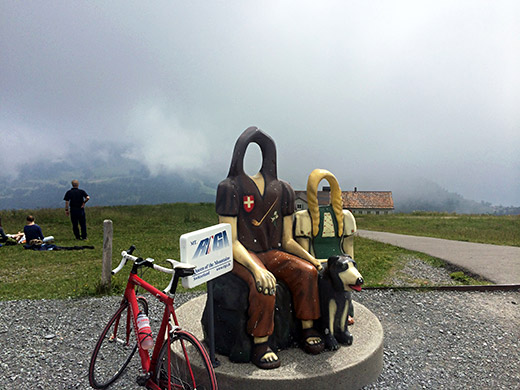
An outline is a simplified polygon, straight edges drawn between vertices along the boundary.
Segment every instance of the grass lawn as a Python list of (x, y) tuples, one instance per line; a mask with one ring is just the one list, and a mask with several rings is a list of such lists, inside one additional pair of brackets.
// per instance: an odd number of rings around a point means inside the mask
[[(69, 218), (65, 216), (64, 209), (14, 210), (0, 211), (3, 226), (7, 233), (13, 233), (23, 229), (27, 213), (34, 215), (44, 234), (54, 236), (56, 245), (67, 247), (79, 245), (91, 245), (96, 248), (76, 251), (39, 251), (25, 250), (21, 245), (0, 247), (0, 300), (29, 299), (50, 299), (99, 295), (99, 287), (103, 247), (103, 221), (109, 219), (113, 221), (113, 269), (119, 263), (121, 251), (133, 244), (137, 247), (136, 255), (156, 258), (157, 264), (167, 266), (166, 258), (179, 259), (179, 237), (183, 234), (219, 223), (212, 203), (195, 204), (178, 203), (146, 206), (87, 207), (88, 242), (74, 240)], [(429, 235), (431, 230), (444, 232), (446, 238), (455, 239), (462, 236), (449, 236), (449, 231), (472, 231), (464, 239), (483, 243), (492, 236), (502, 237), (502, 242), (511, 245), (520, 245), (518, 236), (520, 230), (519, 217), (447, 216), (395, 216), (361, 216), (357, 218), (358, 228), (365, 229), (391, 231), (410, 234)], [(387, 276), (403, 265), (411, 255), (435, 266), (442, 266), (442, 262), (429, 256), (357, 237), (355, 243), (355, 253), (358, 266), (366, 281), (366, 286), (377, 286), (383, 284)], [(129, 265), (112, 279), (112, 294), (122, 294), (130, 270)], [(143, 278), (160, 288), (165, 288), (169, 280), (169, 275), (148, 270)], [(467, 225), (466, 229), (456, 228), (461, 220)], [(422, 226), (422, 230), (416, 230), (413, 226)], [(482, 223), (483, 219), (494, 223)], [(405, 225), (410, 230), (402, 230)]]
[[(0, 300), (32, 298), (36, 299), (78, 297), (98, 294), (101, 271), (103, 248), (103, 221), (108, 219), (113, 221), (113, 269), (121, 259), (120, 252), (133, 244), (138, 248), (135, 254), (156, 259), (157, 264), (170, 267), (165, 258), (179, 259), (179, 239), (182, 234), (216, 224), (218, 220), (214, 210), (214, 204), (205, 204), (171, 204), (147, 206), (87, 207), (88, 241), (76, 241), (71, 228), (70, 218), (66, 217), (63, 209), (53, 209), (1, 211), (2, 223), (7, 233), (13, 233), (24, 228), (26, 214), (34, 215), (44, 234), (54, 236), (56, 245), (66, 247), (81, 245), (91, 245), (96, 248), (74, 251), (39, 251), (25, 250), (21, 245), (0, 247)], [(169, 275), (147, 269), (145, 279), (160, 288), (165, 288), (169, 281)], [(112, 278), (113, 293), (118, 294), (123, 292), (130, 269), (128, 266)]]
[(462, 215), (443, 213), (430, 213), (418, 212), (410, 214), (376, 215), (360, 215), (356, 217), (358, 229), (370, 230), (447, 239), (501, 245), (520, 246), (520, 215), (510, 216), (476, 215)]

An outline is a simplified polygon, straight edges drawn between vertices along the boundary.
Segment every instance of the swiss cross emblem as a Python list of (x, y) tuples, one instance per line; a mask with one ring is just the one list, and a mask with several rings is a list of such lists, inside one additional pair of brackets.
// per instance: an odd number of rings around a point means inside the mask
[(254, 197), (253, 195), (245, 195), (243, 198), (243, 206), (245, 211), (249, 213), (250, 212), (253, 210), (255, 202)]

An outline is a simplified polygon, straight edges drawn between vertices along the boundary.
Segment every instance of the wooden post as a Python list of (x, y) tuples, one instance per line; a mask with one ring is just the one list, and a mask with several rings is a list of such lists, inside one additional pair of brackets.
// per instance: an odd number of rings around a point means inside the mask
[(111, 281), (112, 259), (112, 249), (113, 229), (112, 220), (104, 220), (104, 231), (103, 252), (102, 267), (101, 284), (101, 288), (105, 291), (109, 291), (111, 287)]

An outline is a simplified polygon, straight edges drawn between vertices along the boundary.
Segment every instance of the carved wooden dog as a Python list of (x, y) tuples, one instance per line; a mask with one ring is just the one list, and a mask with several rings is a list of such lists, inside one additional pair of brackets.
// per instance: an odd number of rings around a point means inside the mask
[(337, 350), (340, 344), (352, 345), (353, 337), (348, 330), (347, 316), (351, 300), (351, 291), (361, 291), (361, 287), (364, 282), (361, 275), (357, 269), (355, 261), (347, 255), (331, 256), (319, 278), (319, 283), (321, 314), (320, 325), (324, 336), (325, 348), (329, 350)]

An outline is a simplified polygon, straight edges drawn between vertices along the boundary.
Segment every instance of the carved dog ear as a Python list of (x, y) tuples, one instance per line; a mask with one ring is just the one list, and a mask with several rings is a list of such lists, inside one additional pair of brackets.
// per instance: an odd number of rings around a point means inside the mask
[(335, 255), (328, 258), (327, 265), (329, 269), (333, 268), (337, 263), (339, 260), (339, 256)]
[(335, 255), (328, 258), (327, 264), (327, 268), (330, 279), (332, 283), (332, 286), (335, 291), (343, 291), (343, 284), (341, 280), (339, 275), (342, 271), (341, 257), (336, 255)]

